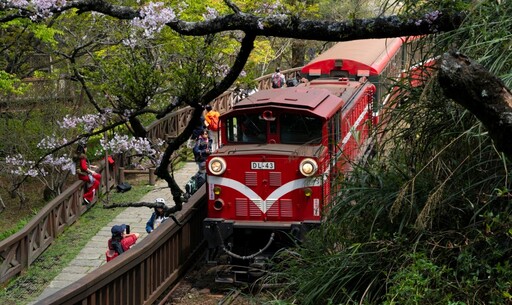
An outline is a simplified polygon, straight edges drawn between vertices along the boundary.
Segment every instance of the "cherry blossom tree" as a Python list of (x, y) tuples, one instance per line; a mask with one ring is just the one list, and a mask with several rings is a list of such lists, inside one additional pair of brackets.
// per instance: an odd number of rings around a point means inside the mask
[[(211, 45), (221, 35), (232, 35), (239, 45), (236, 55), (225, 73), (220, 77), (212, 77), (205, 83), (186, 83), (176, 92), (174, 98), (155, 107), (149, 107), (153, 100), (147, 93), (133, 99), (118, 92), (115, 96), (109, 95), (108, 100), (116, 105), (114, 112), (116, 119), (101, 127), (87, 131), (64, 144), (50, 151), (34, 164), (40, 164), (46, 156), (83, 138), (94, 136), (121, 125), (129, 125), (133, 134), (138, 137), (145, 137), (145, 130), (139, 118), (151, 113), (160, 119), (177, 108), (185, 105), (195, 108), (191, 122), (199, 120), (203, 107), (232, 86), (242, 72), (254, 48), (255, 41), (260, 37), (275, 37), (307, 40), (342, 41), (359, 39), (425, 35), (451, 31), (458, 28), (466, 15), (465, 11), (458, 7), (459, 2), (439, 1), (438, 8), (427, 2), (417, 6), (417, 13), (405, 15), (395, 14), (381, 14), (374, 18), (352, 19), (343, 21), (308, 19), (299, 11), (290, 10), (288, 6), (277, 1), (271, 5), (258, 2), (258, 6), (240, 1), (241, 5), (237, 5), (235, 1), (225, 0), (221, 11), (209, 7), (199, 18), (186, 15), (186, 9), (182, 6), (169, 6), (162, 2), (142, 2), (135, 6), (117, 5), (110, 1), (98, 0), (77, 0), (73, 1), (59, 0), (1, 0), (0, 5), (0, 23), (7, 23), (16, 20), (30, 20), (37, 23), (46, 20), (57, 20), (61, 18), (74, 18), (87, 15), (96, 20), (113, 19), (130, 26), (125, 36), (116, 38), (117, 43), (136, 50), (144, 43), (162, 41), (168, 31), (181, 37), (202, 38), (205, 46)], [(98, 100), (97, 89), (87, 82), (89, 75), (77, 67), (80, 60), (78, 55), (90, 53), (94, 43), (91, 39), (63, 54), (72, 65), (74, 79), (80, 82), (90, 102), (99, 114), (105, 114), (105, 109)], [(156, 174), (167, 182), (176, 203), (176, 210), (181, 209), (181, 191), (167, 169), (171, 154), (189, 139), (195, 124), (191, 123), (177, 138), (168, 143), (160, 159)], [(388, 7), (398, 7), (398, 3), (389, 2)], [(112, 43), (112, 38), (108, 38), (104, 43)]]

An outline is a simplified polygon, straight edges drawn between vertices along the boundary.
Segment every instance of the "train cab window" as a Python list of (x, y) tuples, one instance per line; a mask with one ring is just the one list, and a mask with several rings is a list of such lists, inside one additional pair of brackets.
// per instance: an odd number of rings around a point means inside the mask
[(317, 144), (321, 143), (322, 137), (322, 119), (315, 117), (307, 116), (299, 114), (293, 114), (285, 113), (280, 116), (280, 135), (281, 143), (286, 144)]
[(266, 143), (267, 139), (267, 128), (266, 126), (267, 122), (262, 119), (259, 114), (245, 114), (232, 117), (226, 119), (227, 136), (228, 142), (249, 143)]
[(348, 79), (349, 75), (348, 71), (342, 70), (332, 70), (330, 73), (330, 77), (337, 77), (335, 78), (347, 77)]

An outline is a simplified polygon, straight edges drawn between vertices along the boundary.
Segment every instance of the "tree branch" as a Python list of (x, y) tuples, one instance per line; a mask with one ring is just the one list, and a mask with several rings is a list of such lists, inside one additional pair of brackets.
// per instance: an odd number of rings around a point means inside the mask
[(486, 127), (498, 150), (504, 152), (508, 157), (512, 159), (512, 121), (512, 94), (509, 88), (506, 87), (501, 79), (490, 73), (486, 68), (470, 59), (462, 54), (453, 52), (443, 54), (441, 61), (438, 79), (445, 95), (473, 113), (483, 124)]
[(223, 78), (221, 82), (201, 97), (200, 103), (204, 105), (208, 103), (229, 89), (236, 80), (242, 71), (254, 47), (254, 42), (257, 37), (253, 34), (246, 34), (241, 43), (241, 47), (233, 64), (227, 75)]
[[(200, 22), (187, 22), (177, 18), (166, 23), (171, 29), (183, 35), (192, 36), (200, 36), (238, 30), (258, 36), (268, 36), (309, 40), (334, 41), (344, 41), (368, 38), (379, 38), (409, 36), (432, 34), (454, 30), (460, 26), (465, 16), (465, 12), (448, 12), (434, 11), (419, 18), (412, 18), (405, 16), (390, 16), (353, 20), (340, 22), (312, 20), (300, 20), (294, 16), (276, 15), (265, 17), (242, 13), (231, 1), (225, 0), (226, 5), (232, 9), (235, 13)], [(131, 20), (135, 18), (141, 18), (140, 10), (127, 6), (114, 5), (105, 0), (78, 0), (74, 1), (67, 1), (65, 5), (50, 9), (54, 13), (61, 12), (72, 9), (78, 9), (78, 13), (93, 11), (99, 12), (112, 17), (124, 20)], [(20, 10), (8, 2), (0, 7), (0, 11), (8, 12), (13, 11), (11, 15), (3, 16), (0, 22), (4, 22), (18, 18), (25, 18), (29, 16), (29, 12)]]
[(175, 20), (167, 24), (174, 30), (182, 35), (199, 36), (227, 31), (241, 30), (259, 36), (268, 36), (309, 40), (334, 41), (344, 41), (368, 38), (380, 38), (424, 35), (454, 30), (460, 26), (465, 16), (463, 12), (445, 13), (437, 12), (437, 18), (433, 19), (428, 14), (422, 18), (413, 19), (401, 16), (392, 16), (353, 20), (340, 22), (311, 20), (300, 20), (287, 16), (271, 16), (265, 18), (247, 14), (232, 14), (201, 22), (187, 22), (179, 20)]

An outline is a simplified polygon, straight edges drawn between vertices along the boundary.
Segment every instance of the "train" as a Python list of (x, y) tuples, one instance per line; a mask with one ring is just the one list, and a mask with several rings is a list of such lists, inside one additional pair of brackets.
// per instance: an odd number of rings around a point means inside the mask
[(235, 104), (232, 109), (220, 116), (219, 148), (207, 158), (206, 188), (208, 214), (203, 223), (203, 232), (208, 245), (207, 261), (219, 266), (215, 281), (229, 283), (250, 282), (262, 276), (268, 261), (277, 250), (301, 241), (309, 230), (320, 225), (332, 199), (336, 196), (342, 186), (341, 182), (350, 172), (354, 163), (361, 162), (370, 155), (377, 138), (377, 129), (387, 104), (394, 95), (389, 91), (391, 80), (402, 76), (410, 57), (410, 44), (406, 38), (358, 40), (338, 43), (302, 67), (301, 74), (307, 80), (295, 86), (258, 91)]

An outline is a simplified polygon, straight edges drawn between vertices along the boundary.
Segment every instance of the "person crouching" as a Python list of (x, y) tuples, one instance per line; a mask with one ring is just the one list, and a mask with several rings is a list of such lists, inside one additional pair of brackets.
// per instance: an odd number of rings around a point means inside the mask
[(107, 262), (128, 250), (135, 244), (140, 235), (139, 233), (129, 233), (129, 227), (125, 224), (120, 225), (114, 225), (111, 229), (112, 237), (108, 241), (108, 248), (106, 256), (107, 256)]
[(168, 218), (165, 214), (165, 209), (166, 207), (164, 198), (155, 198), (155, 203), (159, 204), (162, 206), (155, 207), (153, 212), (150, 218), (146, 224), (146, 231), (148, 234), (152, 232), (162, 223)]

